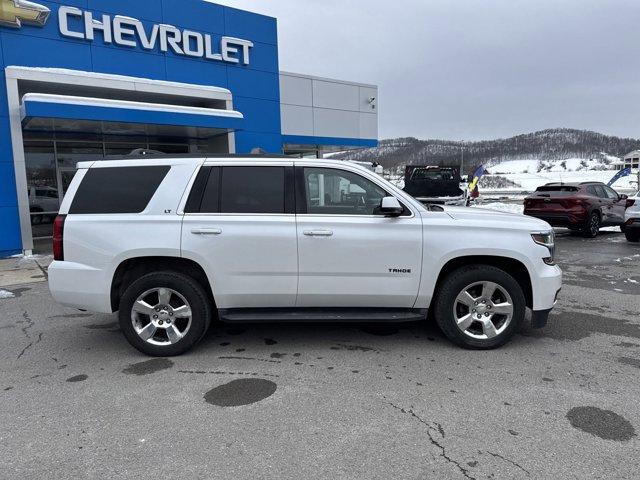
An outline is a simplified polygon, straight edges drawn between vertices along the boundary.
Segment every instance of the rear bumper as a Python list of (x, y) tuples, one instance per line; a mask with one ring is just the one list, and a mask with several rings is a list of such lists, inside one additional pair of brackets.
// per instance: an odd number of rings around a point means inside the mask
[(78, 263), (53, 261), (48, 270), (48, 279), (50, 292), (57, 302), (65, 306), (100, 313), (112, 313), (110, 297), (111, 283), (104, 271)]
[(525, 215), (537, 218), (547, 222), (552, 226), (557, 227), (576, 227), (584, 225), (587, 218), (582, 215), (577, 215), (566, 213), (554, 213), (536, 212), (532, 212), (525, 210)]

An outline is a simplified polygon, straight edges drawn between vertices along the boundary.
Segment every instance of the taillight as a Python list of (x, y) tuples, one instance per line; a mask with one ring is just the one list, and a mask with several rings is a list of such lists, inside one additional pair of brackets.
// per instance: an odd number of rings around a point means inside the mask
[(635, 199), (627, 198), (626, 203), (626, 208), (630, 208), (630, 207), (634, 206), (635, 202)]
[(53, 248), (54, 260), (59, 261), (64, 261), (64, 250), (63, 241), (64, 227), (66, 215), (58, 215), (55, 219), (53, 226)]

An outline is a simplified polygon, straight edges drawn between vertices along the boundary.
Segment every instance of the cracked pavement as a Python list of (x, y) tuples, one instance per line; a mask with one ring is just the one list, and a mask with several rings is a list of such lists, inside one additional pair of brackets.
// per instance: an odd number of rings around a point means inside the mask
[(508, 346), (490, 352), (463, 351), (448, 343), (435, 326), (418, 324), (371, 326), (319, 325), (215, 325), (197, 349), (183, 357), (150, 360), (131, 348), (120, 333), (115, 315), (95, 315), (59, 307), (52, 302), (45, 283), (2, 287), (19, 295), (0, 301), (0, 400), (0, 470), (3, 478), (233, 478), (322, 479), (326, 478), (409, 479), (535, 479), (637, 478), (640, 422), (640, 245), (628, 244), (620, 233), (605, 232), (593, 241), (562, 233), (558, 237), (558, 258), (567, 278), (549, 326), (539, 332), (525, 327)]

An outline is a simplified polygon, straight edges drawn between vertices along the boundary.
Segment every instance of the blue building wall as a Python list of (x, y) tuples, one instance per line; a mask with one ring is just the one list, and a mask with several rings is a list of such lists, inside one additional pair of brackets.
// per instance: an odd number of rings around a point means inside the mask
[[(22, 251), (8, 114), (4, 68), (9, 65), (20, 66), (64, 68), (228, 88), (233, 93), (234, 109), (244, 113), (243, 130), (236, 132), (236, 149), (238, 153), (249, 153), (255, 146), (277, 154), (282, 150), (277, 32), (277, 19), (197, 0), (68, 0), (58, 1), (36, 0), (51, 9), (51, 15), (44, 28), (25, 24), (19, 29), (0, 27), (0, 180), (0, 256)], [(215, 43), (223, 35), (252, 41), (254, 45), (250, 52), (250, 62), (248, 66), (180, 56), (172, 52), (150, 51), (104, 43), (102, 34), (98, 31), (94, 41), (63, 37), (59, 32), (58, 9), (61, 5), (72, 6), (91, 11), (98, 20), (102, 14), (130, 16), (139, 19), (150, 29), (153, 24), (164, 23), (213, 35)], [(75, 30), (84, 30), (79, 22), (76, 26)]]

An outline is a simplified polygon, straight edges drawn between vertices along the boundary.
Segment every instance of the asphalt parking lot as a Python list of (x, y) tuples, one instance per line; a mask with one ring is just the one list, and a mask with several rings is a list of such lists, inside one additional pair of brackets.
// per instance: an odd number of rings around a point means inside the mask
[(59, 307), (51, 301), (45, 282), (8, 288), (16, 297), (0, 300), (0, 468), (2, 478), (276, 478), (457, 479), (638, 478), (640, 416), (640, 245), (628, 244), (620, 233), (604, 233), (594, 241), (560, 233), (558, 258), (565, 273), (564, 289), (547, 328), (537, 332), (526, 327), (508, 346), (489, 352), (464, 351), (449, 344), (433, 325), (338, 326), (244, 325), (214, 327), (194, 352), (172, 359), (148, 359), (129, 347), (119, 330), (115, 315), (93, 315)]

